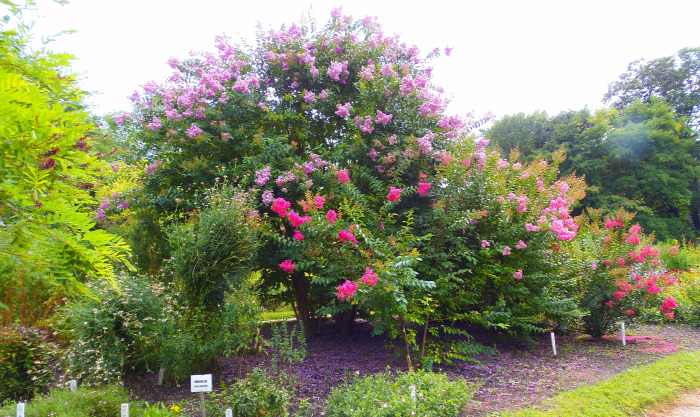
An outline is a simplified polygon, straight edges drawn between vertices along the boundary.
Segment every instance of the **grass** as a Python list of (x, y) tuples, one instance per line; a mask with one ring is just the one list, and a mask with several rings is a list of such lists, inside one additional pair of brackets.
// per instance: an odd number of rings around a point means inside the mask
[(555, 416), (559, 417), (578, 416), (598, 417), (637, 416), (662, 404), (672, 402), (680, 393), (700, 389), (700, 350), (690, 353), (682, 352), (660, 360), (652, 364), (627, 371), (608, 380), (592, 386), (586, 386), (573, 391), (560, 394), (539, 406), (518, 412), (503, 412), (500, 417), (524, 417)]
[(265, 311), (261, 313), (261, 317), (262, 321), (269, 321), (286, 320), (295, 317), (294, 313), (290, 307), (287, 306), (280, 309), (273, 311)]

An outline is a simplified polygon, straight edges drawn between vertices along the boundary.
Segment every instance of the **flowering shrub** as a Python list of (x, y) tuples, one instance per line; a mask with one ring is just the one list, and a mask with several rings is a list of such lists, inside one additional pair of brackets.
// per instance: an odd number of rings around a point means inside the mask
[(596, 219), (587, 227), (586, 234), (574, 246), (574, 269), (581, 289), (579, 305), (589, 313), (583, 317), (584, 331), (595, 337), (600, 337), (612, 330), (618, 320), (636, 318), (642, 309), (654, 306), (670, 319), (674, 319), (674, 311), (678, 306), (672, 297), (665, 298), (662, 294), (666, 287), (676, 284), (677, 280), (665, 269), (665, 265), (661, 262), (659, 250), (652, 245), (649, 237), (645, 236), (638, 225), (628, 226), (633, 216), (621, 210), (615, 218), (609, 218), (603, 223)]
[(33, 328), (26, 328), (21, 326), (0, 327), (0, 403), (9, 400), (20, 400), (29, 398), (35, 394), (46, 390), (53, 379), (53, 371), (52, 367), (55, 363), (56, 346), (48, 342), (45, 333)]

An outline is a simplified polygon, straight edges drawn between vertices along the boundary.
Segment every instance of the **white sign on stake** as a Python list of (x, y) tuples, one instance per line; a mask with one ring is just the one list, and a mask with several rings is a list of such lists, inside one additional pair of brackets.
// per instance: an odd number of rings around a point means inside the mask
[(625, 346), (626, 346), (626, 340), (625, 327), (625, 323), (623, 322), (621, 322), (621, 333), (622, 345)]
[(70, 380), (69, 383), (69, 385), (71, 392), (76, 392), (77, 388), (77, 380)]
[(121, 406), (121, 413), (120, 417), (129, 417), (129, 404), (127, 403), (122, 403)]
[(16, 417), (25, 417), (25, 403), (20, 402), (17, 405)]
[(231, 410), (230, 408), (225, 410), (225, 417), (233, 417), (232, 410), (232, 408)]
[(191, 375), (191, 392), (195, 393), (196, 392), (212, 392), (212, 374), (207, 374), (205, 375)]
[(551, 332), (551, 339), (553, 354), (555, 356), (557, 355), (556, 348), (555, 333), (553, 332)]

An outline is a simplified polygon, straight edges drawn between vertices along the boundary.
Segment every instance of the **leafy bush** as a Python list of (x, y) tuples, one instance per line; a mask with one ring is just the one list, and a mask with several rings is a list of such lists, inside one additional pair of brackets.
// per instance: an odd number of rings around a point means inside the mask
[(138, 408), (134, 410), (132, 414), (136, 417), (176, 417), (182, 415), (183, 411), (183, 403), (182, 401), (179, 403), (171, 406), (167, 406), (160, 402), (154, 404), (150, 404), (146, 403), (144, 408)]
[(661, 258), (670, 270), (688, 270), (694, 267), (700, 267), (700, 249), (691, 242), (684, 239), (680, 242), (674, 239), (658, 245), (657, 246), (661, 254)]
[(22, 265), (5, 258), (0, 258), (0, 293), (2, 297), (0, 301), (0, 307), (3, 305), (8, 308), (0, 308), (0, 325), (8, 325), (12, 323), (19, 323), (25, 326), (35, 326), (53, 315), (64, 297), (65, 289), (52, 284), (47, 268), (42, 268), (36, 265)]
[(696, 327), (700, 327), (700, 270), (685, 271), (676, 275), (679, 280), (678, 284), (668, 289), (667, 294), (676, 299), (679, 306), (676, 312), (675, 317), (676, 321), (690, 324)]
[[(107, 386), (80, 388), (75, 392), (71, 392), (68, 388), (53, 389), (47, 394), (38, 396), (25, 406), (25, 416), (79, 417), (112, 417), (119, 414), (120, 404), (129, 402), (128, 394), (122, 386), (116, 384)], [(16, 403), (11, 403), (0, 409), (0, 417), (14, 417), (16, 413)]]
[(60, 323), (56, 325), (62, 335), (70, 340), (70, 346), (64, 358), (68, 374), (79, 380), (104, 383), (116, 380), (125, 372), (151, 372), (158, 369), (161, 363), (163, 342), (173, 334), (178, 319), (177, 296), (169, 292), (163, 285), (149, 282), (146, 277), (121, 275), (117, 279), (117, 287), (97, 284), (92, 287), (99, 300), (87, 298), (67, 305), (60, 315)]
[(352, 416), (356, 417), (407, 416), (413, 415), (422, 416), (439, 416), (443, 417), (458, 416), (475, 391), (475, 387), (462, 380), (452, 382), (444, 375), (419, 371), (415, 372), (392, 374), (387, 372), (356, 379), (350, 383), (334, 388), (328, 399), (325, 409), (325, 415), (332, 417)]
[(18, 326), (0, 328), (0, 401), (26, 399), (32, 397), (35, 393), (45, 391), (53, 379), (52, 365), (54, 360), (55, 345), (46, 341), (46, 333), (37, 329)]
[(293, 325), (292, 329), (288, 330), (286, 321), (281, 323), (272, 323), (271, 325), (273, 336), (269, 341), (272, 352), (271, 358), (273, 367), (276, 368), (278, 362), (280, 362), (285, 366), (287, 364), (302, 363), (307, 354), (306, 347), (306, 341), (303, 326), (296, 323)]
[(288, 410), (290, 398), (290, 392), (284, 385), (280, 383), (278, 378), (266, 374), (262, 368), (255, 368), (246, 379), (237, 381), (229, 386), (223, 385), (219, 391), (210, 395), (211, 399), (208, 406), (213, 410), (212, 415), (223, 415), (226, 408), (231, 408), (235, 417), (258, 417), (262, 415), (281, 417), (288, 416)]
[(636, 225), (626, 228), (625, 222), (629, 223), (633, 215), (621, 210), (615, 219), (609, 218), (603, 223), (595, 218), (581, 238), (572, 246), (573, 272), (577, 275), (580, 291), (579, 298), (580, 308), (589, 312), (583, 319), (584, 331), (594, 337), (600, 337), (612, 330), (620, 319), (630, 319), (636, 317), (644, 310), (659, 310), (653, 314), (661, 318), (660, 311), (672, 320), (674, 316), (674, 309), (678, 307), (675, 299), (667, 297), (663, 303), (661, 293), (677, 281), (664, 267), (659, 258), (659, 250), (651, 244), (652, 238), (644, 235), (640, 226)]

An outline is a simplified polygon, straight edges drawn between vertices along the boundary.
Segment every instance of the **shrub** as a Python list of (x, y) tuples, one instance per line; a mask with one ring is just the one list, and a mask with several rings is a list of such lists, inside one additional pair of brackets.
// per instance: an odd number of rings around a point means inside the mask
[(288, 416), (288, 410), (290, 398), (289, 390), (274, 377), (266, 374), (262, 368), (255, 368), (246, 379), (237, 381), (229, 386), (223, 385), (219, 392), (210, 394), (211, 401), (208, 407), (212, 407), (212, 415), (223, 415), (226, 408), (231, 408), (235, 417), (258, 417), (262, 415), (281, 417)]
[(700, 327), (700, 270), (692, 270), (679, 273), (676, 275), (679, 280), (678, 284), (668, 289), (667, 294), (676, 299), (679, 306), (676, 312), (675, 317), (676, 321), (686, 323), (696, 327)]
[[(47, 394), (38, 396), (26, 404), (25, 415), (30, 416), (75, 417), (112, 417), (119, 414), (120, 404), (129, 402), (128, 395), (123, 387), (117, 384), (108, 386), (79, 388), (76, 392), (72, 392), (67, 388), (53, 389)], [(16, 413), (16, 403), (11, 403), (0, 409), (0, 417), (14, 417)]]
[(149, 372), (157, 370), (161, 362), (163, 341), (169, 338), (174, 331), (178, 313), (176, 296), (167, 291), (163, 285), (149, 282), (146, 277), (121, 275), (117, 280), (117, 288), (106, 285), (96, 285), (92, 287), (99, 300), (87, 298), (67, 305), (60, 315), (60, 323), (56, 325), (62, 335), (69, 338), (70, 346), (64, 358), (68, 375), (79, 380), (104, 383), (116, 380), (125, 372)]
[(325, 415), (335, 417), (352, 416), (356, 417), (405, 416), (413, 415), (422, 416), (439, 416), (443, 417), (458, 416), (474, 392), (475, 387), (462, 380), (452, 382), (444, 375), (419, 371), (415, 372), (392, 374), (388, 372), (356, 379), (350, 383), (334, 388), (328, 399), (325, 409)]
[(692, 242), (684, 239), (680, 242), (674, 239), (658, 245), (657, 246), (660, 252), (662, 261), (665, 263), (670, 270), (688, 270), (694, 267), (700, 267), (700, 249), (695, 246)]
[(0, 328), (0, 402), (8, 399), (17, 400), (29, 398), (38, 392), (45, 391), (53, 378), (52, 366), (54, 358), (55, 345), (46, 341), (46, 333), (37, 329), (18, 326)]

